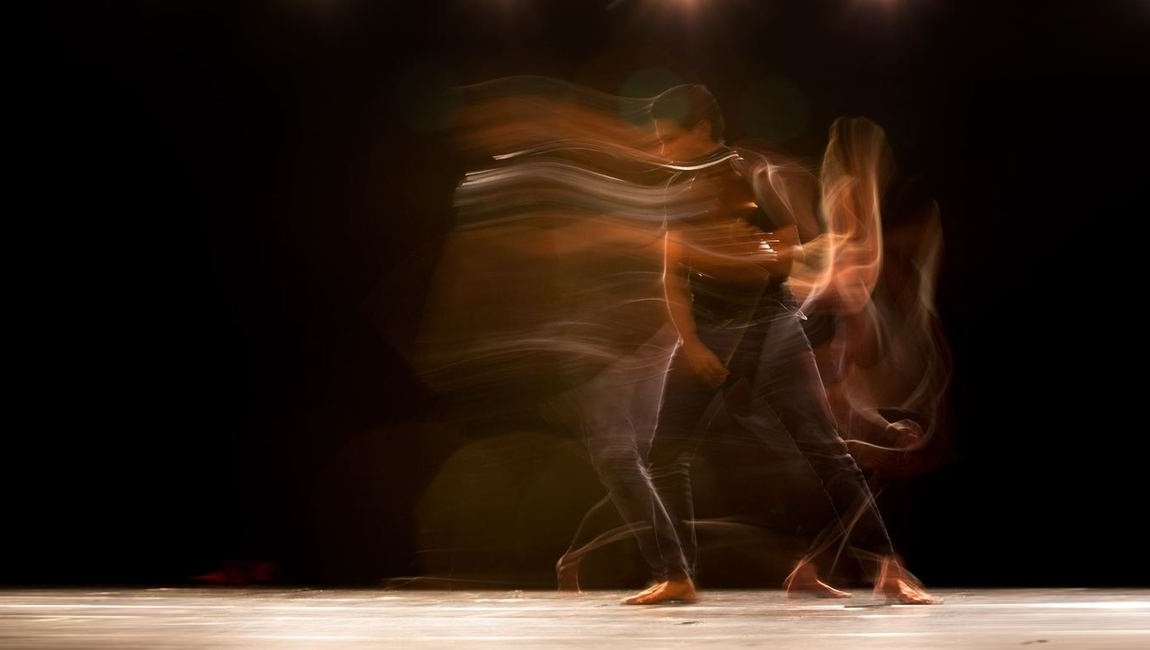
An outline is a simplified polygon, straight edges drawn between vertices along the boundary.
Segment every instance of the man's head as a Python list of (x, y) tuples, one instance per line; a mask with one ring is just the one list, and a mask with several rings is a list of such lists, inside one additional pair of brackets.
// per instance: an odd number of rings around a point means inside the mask
[(670, 88), (654, 98), (650, 109), (660, 146), (660, 154), (672, 160), (683, 161), (701, 157), (713, 151), (723, 143), (725, 124), (719, 105), (706, 86), (699, 84), (685, 84)]

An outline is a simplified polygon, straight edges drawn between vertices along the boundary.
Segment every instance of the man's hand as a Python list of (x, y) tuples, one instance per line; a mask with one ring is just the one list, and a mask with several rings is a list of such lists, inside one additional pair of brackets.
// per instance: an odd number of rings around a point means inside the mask
[(728, 236), (734, 246), (734, 250), (742, 254), (752, 255), (756, 262), (772, 262), (778, 260), (778, 252), (773, 245), (780, 242), (773, 234), (762, 230), (754, 225), (742, 219), (733, 219), (728, 229)]
[(725, 382), (729, 374), (729, 370), (709, 348), (699, 340), (683, 341), (682, 349), (692, 370), (711, 386), (718, 387)]

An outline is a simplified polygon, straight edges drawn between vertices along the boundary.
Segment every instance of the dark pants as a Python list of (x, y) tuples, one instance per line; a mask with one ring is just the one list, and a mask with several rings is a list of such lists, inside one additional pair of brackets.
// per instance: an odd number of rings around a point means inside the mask
[[(716, 395), (722, 393), (731, 419), (765, 442), (780, 423), (816, 474), (832, 504), (854, 550), (876, 556), (893, 555), (892, 544), (867, 482), (837, 431), (811, 348), (790, 292), (783, 286), (763, 296), (749, 326), (734, 326), (698, 319), (698, 336), (731, 370), (722, 387), (711, 387), (690, 369), (680, 349), (673, 354), (649, 455), (649, 472), (668, 516), (651, 521), (655, 539), (677, 538), (692, 573), (697, 554), (697, 544), (691, 524), (694, 518), (690, 476), (691, 462), (708, 425), (703, 419)], [(676, 558), (646, 555), (656, 579), (664, 576)], [(659, 529), (670, 520), (674, 534)], [(648, 542), (645, 551), (659, 546)]]
[[(675, 333), (669, 324), (634, 352), (619, 359), (592, 378), (559, 396), (550, 406), (554, 417), (575, 431), (586, 448), (591, 462), (615, 507), (638, 543), (641, 553), (653, 565), (656, 578), (688, 576), (688, 564), (676, 529), (655, 489), (648, 472), (646, 456), (654, 429), (662, 388), (665, 383), (669, 352), (674, 345)], [(577, 558), (591, 548), (579, 545), (578, 534), (567, 554)]]

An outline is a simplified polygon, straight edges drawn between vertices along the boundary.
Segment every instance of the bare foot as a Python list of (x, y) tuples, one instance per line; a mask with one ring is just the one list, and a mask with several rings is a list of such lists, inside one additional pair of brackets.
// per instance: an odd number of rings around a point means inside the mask
[(817, 568), (813, 563), (800, 561), (784, 581), (784, 587), (789, 598), (793, 598), (802, 596), (818, 598), (849, 598), (853, 594), (835, 588), (820, 580), (817, 574)]
[(884, 558), (878, 578), (875, 583), (874, 590), (875, 595), (883, 597), (890, 603), (912, 605), (925, 605), (942, 603), (942, 599), (929, 594), (918, 580), (908, 573), (896, 558)]
[(668, 603), (672, 602), (689, 603), (698, 602), (699, 598), (696, 588), (690, 579), (680, 579), (678, 580), (670, 580), (656, 584), (639, 593), (625, 599), (620, 603), (630, 605), (648, 605)]
[(565, 558), (561, 558), (557, 563), (556, 568), (557, 582), (559, 591), (581, 593), (579, 581), (579, 561), (569, 562), (565, 561)]
[(639, 604), (636, 602), (631, 601), (637, 601), (645, 598), (649, 595), (664, 587), (665, 582), (658, 582), (650, 585), (642, 591), (627, 598), (622, 601), (623, 604)]

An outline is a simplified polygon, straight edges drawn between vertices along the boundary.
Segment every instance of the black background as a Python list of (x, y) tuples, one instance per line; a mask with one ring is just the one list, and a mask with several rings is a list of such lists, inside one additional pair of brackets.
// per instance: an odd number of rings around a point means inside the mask
[[(831, 119), (840, 114), (865, 114), (886, 127), (901, 167), (926, 177), (941, 206), (946, 249), (938, 299), (955, 362), (951, 394), (955, 455), (945, 467), (892, 489), (892, 525), (913, 567), (935, 585), (1149, 585), (1142, 531), (1145, 508), (1142, 280), (1146, 112), (1134, 99), (1147, 74), (1147, 3), (990, 3), (821, 1), (804, 3), (538, 0), (187, 2), (39, 2), (33, 42), (17, 63), (25, 89), (8, 97), (22, 115), (10, 125), (20, 146), (8, 219), (13, 295), (9, 403), (5, 581), (11, 583), (178, 583), (231, 559), (270, 559), (302, 583), (363, 583), (420, 572), (414, 506), (449, 449), (426, 444), (418, 424), (427, 396), (363, 309), (383, 279), (407, 288), (390, 309), (412, 324), (451, 211), (451, 190), (460, 171), (440, 133), (434, 90), (516, 74), (544, 74), (615, 93), (634, 71), (658, 68), (710, 85), (725, 107), (760, 78), (787, 79), (805, 98), (805, 122), (786, 146), (816, 153)], [(729, 117), (733, 138), (749, 133), (750, 124)]]

